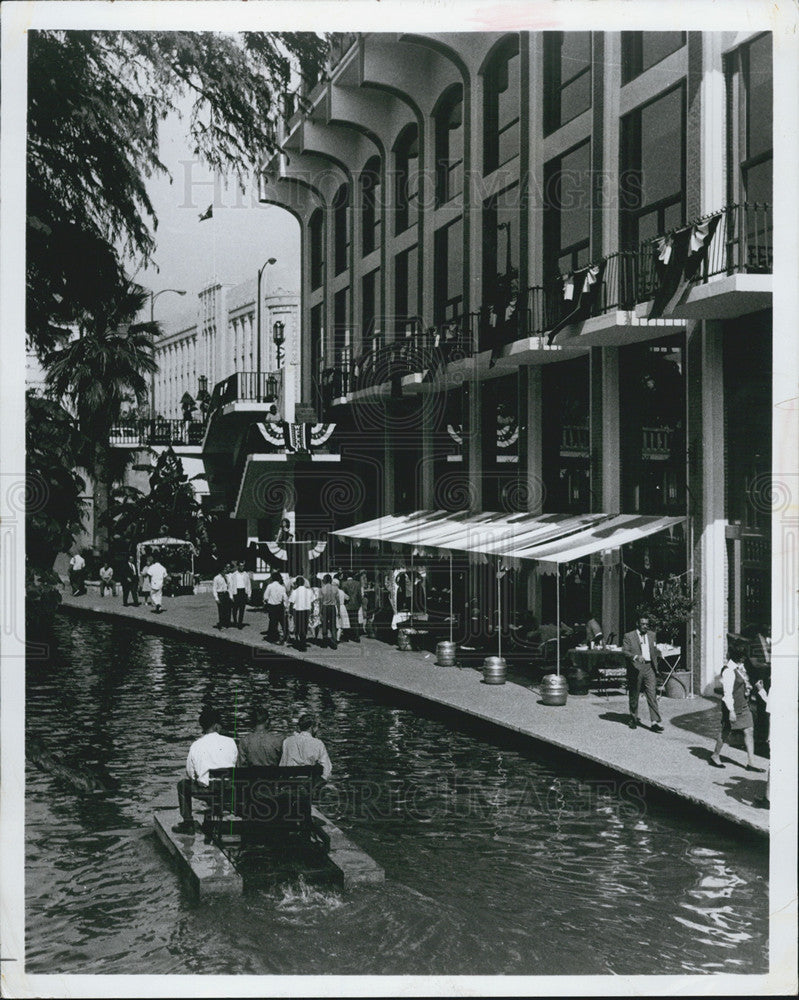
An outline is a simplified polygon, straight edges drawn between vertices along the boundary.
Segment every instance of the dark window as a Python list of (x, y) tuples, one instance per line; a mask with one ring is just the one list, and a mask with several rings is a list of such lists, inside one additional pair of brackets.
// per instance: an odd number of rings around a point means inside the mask
[(622, 118), (620, 194), (622, 239), (627, 249), (636, 247), (638, 243), (669, 231), (684, 222), (685, 93), (683, 84)]
[(373, 251), (380, 244), (380, 230), (382, 211), (382, 200), (380, 170), (380, 158), (374, 157), (368, 161), (360, 176), (362, 240), (362, 255), (365, 256)]
[(435, 286), (434, 321), (439, 324), (461, 315), (463, 306), (463, 233), (462, 218), (438, 230), (435, 235)]
[(376, 269), (365, 275), (362, 280), (362, 322), (361, 326), (362, 344), (363, 350), (370, 346), (375, 346), (381, 335), (380, 308), (380, 269)]
[(325, 366), (322, 320), (322, 304), (320, 303), (310, 309), (310, 339), (311, 361), (311, 375), (314, 394), (314, 405), (318, 408), (321, 403), (322, 372)]
[(520, 84), (520, 61), (518, 36), (514, 35), (506, 40), (493, 56), (485, 72), (484, 139), (484, 173), (489, 173), (519, 154)]
[(622, 32), (622, 84), (628, 82), (658, 63), (685, 44), (686, 37), (684, 32)]
[(321, 210), (317, 208), (311, 216), (309, 224), (310, 258), (310, 283), (312, 290), (322, 286), (323, 280), (324, 256), (324, 241), (323, 214)]
[(752, 203), (772, 203), (772, 187), (773, 136), (772, 129), (772, 35), (767, 33), (745, 47), (741, 53), (744, 87), (745, 124), (741, 163), (741, 175), (743, 200)]
[(347, 269), (349, 252), (350, 236), (349, 187), (345, 184), (338, 189), (333, 200), (334, 224), (334, 260), (335, 274), (337, 275)]
[(484, 203), (483, 216), (483, 300), (485, 304), (496, 303), (498, 291), (505, 290), (503, 300), (505, 301), (510, 291), (510, 282), (518, 277), (519, 253), (519, 229), (520, 213), (518, 201), (518, 185), (514, 185)]
[(419, 176), (419, 157), (418, 126), (414, 123), (407, 126), (400, 134), (395, 147), (395, 234), (401, 233), (416, 222), (418, 206)]
[(395, 281), (395, 333), (398, 339), (407, 333), (417, 315), (418, 297), (418, 252), (416, 247), (412, 247), (396, 256), (394, 273)]
[(590, 141), (586, 142), (546, 164), (545, 173), (544, 257), (547, 276), (568, 273), (589, 264), (591, 202)]
[(436, 207), (444, 204), (463, 190), (463, 85), (457, 84), (446, 92), (434, 113), (435, 127), (436, 189)]
[(342, 355), (348, 351), (351, 343), (348, 323), (349, 317), (349, 289), (345, 288), (336, 293), (334, 299), (334, 344), (337, 362), (340, 361)]
[(544, 109), (545, 135), (553, 132), (591, 106), (591, 32), (547, 32), (544, 37), (545, 105)]

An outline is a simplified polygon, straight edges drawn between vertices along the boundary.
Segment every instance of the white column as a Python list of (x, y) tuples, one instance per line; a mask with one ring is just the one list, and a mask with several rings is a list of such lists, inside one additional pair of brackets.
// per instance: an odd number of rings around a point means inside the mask
[(724, 143), (719, 139), (725, 134), (726, 112), (726, 92), (721, 51), (723, 36), (717, 32), (702, 32), (702, 78), (700, 87), (701, 115), (701, 213), (705, 214), (723, 207), (725, 199)]

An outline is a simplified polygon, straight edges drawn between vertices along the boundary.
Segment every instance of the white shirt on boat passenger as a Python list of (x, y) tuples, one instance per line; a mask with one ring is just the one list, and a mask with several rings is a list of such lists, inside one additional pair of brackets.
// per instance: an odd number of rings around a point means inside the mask
[(307, 731), (296, 732), (284, 739), (280, 766), (311, 766), (318, 763), (322, 765), (322, 776), (326, 781), (332, 772), (332, 765), (324, 743)]
[(192, 744), (188, 753), (186, 770), (188, 777), (203, 785), (209, 785), (209, 770), (216, 768), (232, 767), (237, 763), (238, 753), (236, 742), (231, 738), (214, 731), (203, 735)]

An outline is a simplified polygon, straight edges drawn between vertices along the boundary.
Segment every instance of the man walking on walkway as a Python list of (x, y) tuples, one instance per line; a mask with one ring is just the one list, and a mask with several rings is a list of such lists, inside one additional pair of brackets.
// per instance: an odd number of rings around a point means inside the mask
[(649, 619), (645, 614), (639, 617), (636, 629), (624, 635), (622, 651), (627, 663), (627, 677), (630, 714), (629, 727), (634, 730), (638, 724), (638, 706), (642, 688), (648, 704), (652, 732), (661, 733), (663, 729), (657, 703), (656, 674), (658, 660), (662, 657), (656, 645), (656, 634), (649, 630)]
[(184, 834), (194, 833), (194, 822), (192, 812), (192, 798), (197, 797), (208, 800), (209, 794), (209, 770), (217, 768), (233, 767), (237, 762), (238, 752), (235, 740), (220, 734), (221, 718), (219, 711), (211, 707), (204, 707), (200, 713), (199, 722), (204, 735), (193, 742), (188, 753), (186, 769), (187, 777), (179, 781), (177, 787), (181, 822), (173, 828), (173, 832)]
[(123, 606), (128, 606), (129, 599), (133, 606), (139, 606), (138, 587), (139, 575), (135, 560), (130, 554), (120, 568), (120, 579), (122, 591)]
[(159, 556), (155, 554), (153, 563), (145, 568), (145, 573), (149, 580), (151, 589), (150, 596), (153, 606), (153, 613), (161, 614), (163, 610), (161, 606), (164, 582), (168, 576), (168, 572), (160, 561)]
[(244, 613), (246, 605), (251, 595), (251, 587), (249, 574), (245, 572), (243, 561), (239, 560), (230, 576), (229, 594), (231, 598), (233, 607), (233, 622), (239, 630), (244, 627)]
[(227, 574), (231, 571), (230, 563), (224, 566), (220, 565), (217, 573), (212, 582), (212, 590), (218, 613), (218, 623), (213, 627), (221, 630), (230, 626), (231, 616), (231, 599), (229, 591), (229, 582)]
[(323, 646), (327, 640), (328, 632), (330, 636), (330, 644), (333, 649), (337, 649), (337, 623), (338, 601), (338, 590), (333, 586), (330, 574), (325, 574), (322, 581), (323, 585), (320, 594), (321, 626), (321, 636)]
[(80, 553), (76, 552), (71, 558), (69, 562), (69, 577), (73, 592), (73, 596), (81, 596), (87, 593), (84, 580), (85, 576), (85, 561)]

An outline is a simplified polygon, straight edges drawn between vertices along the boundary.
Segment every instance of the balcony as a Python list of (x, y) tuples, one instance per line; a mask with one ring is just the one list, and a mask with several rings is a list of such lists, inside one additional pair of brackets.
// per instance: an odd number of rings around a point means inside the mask
[[(694, 220), (689, 226), (699, 226), (715, 218), (719, 219), (698, 272), (688, 279), (686, 290), (668, 315), (681, 318), (702, 319), (726, 319), (771, 307), (773, 259), (773, 228), (772, 209), (769, 204), (731, 204), (720, 212)], [(645, 303), (654, 298), (659, 289), (658, 257), (663, 237), (641, 246), (638, 303)], [(665, 236), (673, 236), (676, 230)]]
[(671, 456), (673, 439), (675, 431), (669, 427), (642, 427), (642, 458), (648, 460), (668, 460)]
[(331, 37), (328, 58), (328, 73), (332, 74), (336, 68), (357, 41), (359, 33), (351, 32), (346, 33), (334, 33)]
[(185, 421), (178, 419), (139, 419), (114, 425), (111, 430), (109, 440), (110, 447), (121, 448), (133, 448), (159, 446), (199, 447), (202, 443), (206, 424), (201, 421)]
[(561, 457), (567, 457), (588, 458), (590, 453), (590, 436), (589, 425), (561, 425), (561, 438), (560, 453)]
[(480, 344), (481, 350), (492, 350), (498, 375), (506, 374), (509, 369), (524, 364), (538, 365), (578, 356), (588, 349), (581, 346), (564, 347), (559, 344), (549, 344), (548, 334), (568, 311), (564, 306), (561, 284), (546, 286), (535, 286), (528, 288), (524, 305), (507, 319), (492, 326), (490, 315), (482, 314)]
[(203, 449), (207, 452), (225, 452), (231, 449), (238, 436), (252, 420), (265, 416), (281, 397), (284, 368), (273, 372), (235, 372), (215, 385), (209, 405), (207, 429), (203, 442)]

